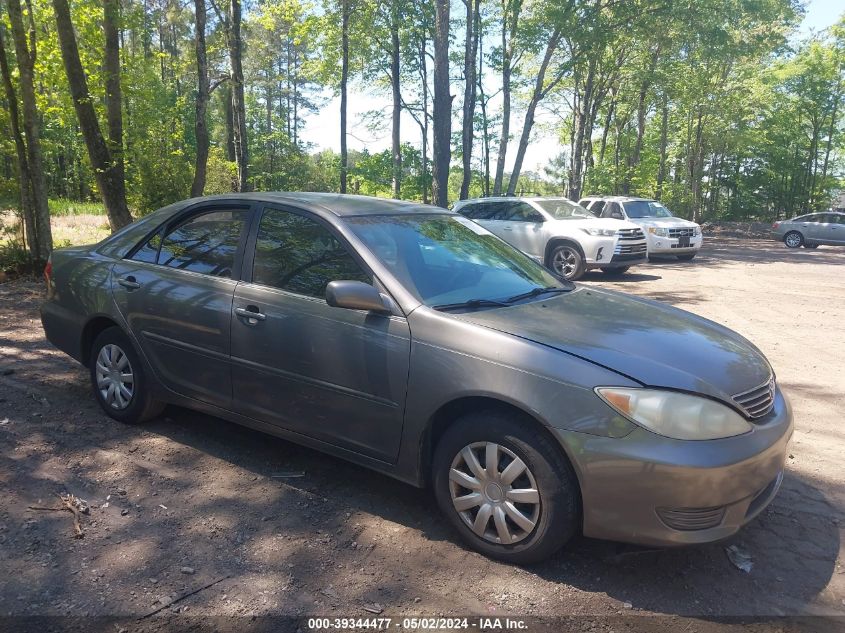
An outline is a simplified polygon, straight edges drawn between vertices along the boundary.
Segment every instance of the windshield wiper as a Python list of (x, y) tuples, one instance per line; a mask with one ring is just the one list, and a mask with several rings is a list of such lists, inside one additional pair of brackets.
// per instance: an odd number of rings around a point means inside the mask
[(544, 294), (556, 294), (570, 291), (574, 289), (574, 284), (567, 287), (560, 287), (552, 286), (535, 288), (527, 292), (512, 296), (503, 301), (509, 304), (518, 301), (538, 296)]
[(503, 301), (488, 299), (472, 299), (462, 302), (447, 304), (436, 305), (432, 307), (437, 310), (446, 311), (465, 308), (474, 309), (485, 307), (507, 307), (509, 304)]

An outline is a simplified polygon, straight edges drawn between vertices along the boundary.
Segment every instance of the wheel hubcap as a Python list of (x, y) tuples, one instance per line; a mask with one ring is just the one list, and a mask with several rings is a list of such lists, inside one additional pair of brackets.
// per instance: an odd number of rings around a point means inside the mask
[(97, 388), (104, 402), (109, 406), (118, 410), (125, 409), (130, 403), (134, 394), (134, 374), (127, 355), (117, 344), (109, 344), (100, 349), (96, 362), (96, 372)]
[(800, 240), (797, 235), (791, 235), (787, 237), (787, 244), (790, 246), (798, 246), (800, 242)]
[(533, 474), (519, 457), (506, 447), (490, 442), (477, 442), (464, 447), (454, 458), (449, 473), (451, 498), (455, 509), (466, 525), (478, 536), (490, 542), (501, 544), (513, 544), (525, 539), (533, 532), (540, 515), (540, 497)]
[(553, 267), (556, 273), (568, 279), (575, 271), (577, 263), (576, 255), (572, 249), (567, 248), (563, 248), (555, 252), (553, 259)]

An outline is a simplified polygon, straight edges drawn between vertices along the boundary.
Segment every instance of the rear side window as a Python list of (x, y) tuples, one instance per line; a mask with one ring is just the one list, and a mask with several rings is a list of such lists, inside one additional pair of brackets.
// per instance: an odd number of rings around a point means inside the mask
[(354, 280), (371, 283), (370, 277), (365, 273), (339, 240), (323, 225), (309, 218), (285, 211), (270, 209), (265, 211), (260, 222), (256, 242), (252, 282), (314, 297), (324, 297), (326, 287), (332, 280)]
[[(162, 240), (158, 252), (157, 263), (164, 266), (215, 276), (231, 278), (237, 250), (247, 220), (248, 210), (217, 210), (194, 216), (168, 233)], [(155, 236), (138, 251), (133, 259), (143, 253), (142, 257), (149, 257), (155, 246), (155, 240), (159, 236)]]
[(593, 202), (589, 208), (590, 212), (597, 216), (600, 216), (605, 205), (605, 200), (598, 200)]
[(161, 228), (152, 237), (139, 248), (131, 258), (132, 260), (141, 262), (156, 263), (161, 243)]

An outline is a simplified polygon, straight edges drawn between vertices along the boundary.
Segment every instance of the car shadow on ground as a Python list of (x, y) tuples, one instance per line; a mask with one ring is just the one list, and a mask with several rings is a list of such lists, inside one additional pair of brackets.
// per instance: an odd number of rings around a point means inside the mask
[[(812, 483), (787, 472), (781, 492), (764, 514), (729, 541), (751, 554), (755, 566), (749, 575), (737, 569), (729, 561), (723, 544), (673, 549), (651, 550), (579, 537), (546, 563), (527, 568), (529, 572), (553, 584), (604, 594), (619, 601), (621, 610), (630, 607), (659, 613), (698, 616), (798, 614), (829, 583), (840, 546), (839, 527), (829, 519), (838, 513)], [(441, 517), (428, 491), (420, 490), (344, 461), (207, 416), (174, 408), (166, 421), (155, 422), (149, 430), (229, 462), (232, 466), (267, 477), (274, 469), (307, 473), (303, 478), (285, 480), (284, 485), (314, 497), (325, 498), (318, 523), (333, 527), (347, 512), (363, 511), (404, 527), (435, 544), (432, 554), (443, 548), (446, 562), (454, 559), (458, 548), (469, 566), (502, 566), (466, 549)], [(290, 529), (312, 528), (313, 516), (304, 512), (299, 518), (289, 517)], [(293, 555), (299, 565), (312, 566), (308, 549)], [(420, 562), (411, 555), (402, 567)]]
[(742, 263), (748, 265), (774, 263), (780, 262), (794, 264), (845, 264), (845, 247), (822, 246), (815, 249), (789, 249), (784, 244), (771, 240), (756, 240), (721, 237), (705, 241), (700, 251), (692, 261), (682, 261), (672, 257), (656, 257), (637, 269), (638, 272), (656, 272), (663, 268), (678, 269), (695, 267), (720, 268), (732, 263)]

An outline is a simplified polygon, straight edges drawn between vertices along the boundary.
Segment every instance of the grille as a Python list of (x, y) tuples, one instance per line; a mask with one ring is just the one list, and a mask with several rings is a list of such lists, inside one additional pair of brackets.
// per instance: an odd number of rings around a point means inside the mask
[(748, 391), (733, 395), (732, 399), (746, 414), (749, 418), (758, 418), (767, 414), (773, 408), (775, 392), (775, 380), (773, 376), (765, 383)]
[(645, 254), (647, 250), (647, 246), (645, 242), (637, 244), (617, 244), (617, 245), (613, 253), (617, 255), (622, 254)]
[(620, 229), (617, 233), (619, 240), (639, 240), (644, 239), (644, 234), (642, 229), (637, 228), (635, 229)]
[(677, 509), (667, 508), (658, 508), (657, 512), (662, 521), (669, 527), (677, 530), (688, 531), (702, 530), (712, 528), (718, 526), (722, 521), (725, 514), (725, 506), (717, 506), (719, 507), (699, 508), (681, 508)]
[(694, 237), (696, 228), (669, 228), (669, 237), (675, 238), (682, 237)]

